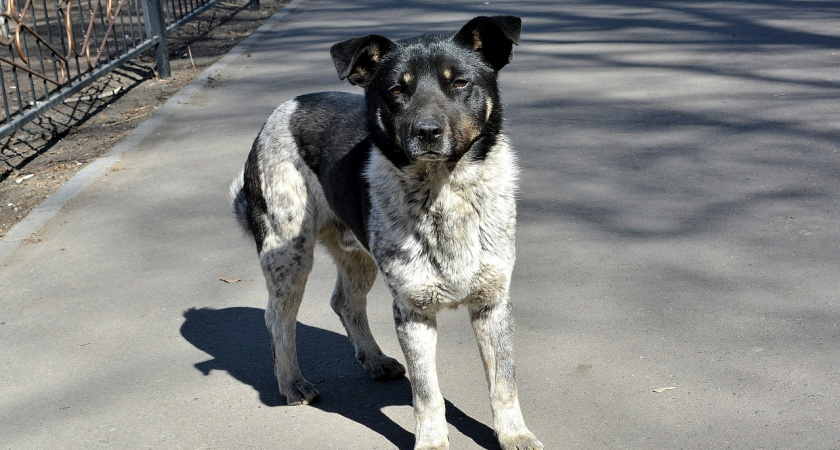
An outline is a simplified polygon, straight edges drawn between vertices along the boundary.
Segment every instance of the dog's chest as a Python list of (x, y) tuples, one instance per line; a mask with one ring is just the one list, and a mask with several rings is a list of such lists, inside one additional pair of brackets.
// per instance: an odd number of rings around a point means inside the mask
[[(371, 252), (376, 260), (387, 283), (398, 300), (420, 309), (456, 306), (488, 291), (488, 285), (493, 285), (489, 290), (497, 290), (500, 283), (506, 289), (508, 276), (513, 264), (513, 242), (514, 210), (512, 192), (505, 186), (493, 186), (476, 174), (450, 178), (448, 173), (434, 172), (396, 176), (379, 172), (382, 177), (371, 180), (372, 207), (369, 223)], [(376, 168), (376, 162), (372, 162), (368, 178)]]

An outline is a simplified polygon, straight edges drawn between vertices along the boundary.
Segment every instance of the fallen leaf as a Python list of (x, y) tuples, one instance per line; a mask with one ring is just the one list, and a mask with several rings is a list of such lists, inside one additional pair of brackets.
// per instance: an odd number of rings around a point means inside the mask
[(675, 387), (665, 387), (661, 388), (658, 388), (653, 390), (653, 392), (658, 393), (660, 393), (669, 390), (673, 390), (677, 388)]
[(242, 281), (254, 281), (253, 279), (249, 279), (231, 278), (223, 276), (222, 277), (221, 275), (220, 280), (226, 283), (234, 283)]

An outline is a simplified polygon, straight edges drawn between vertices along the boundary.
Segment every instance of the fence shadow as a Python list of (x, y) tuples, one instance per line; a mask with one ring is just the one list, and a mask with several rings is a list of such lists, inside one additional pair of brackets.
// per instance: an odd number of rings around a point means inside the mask
[[(411, 404), (411, 390), (409, 381), (405, 378), (391, 381), (373, 381), (355, 360), (352, 346), (344, 335), (299, 323), (297, 329), (299, 362), (304, 376), (315, 385), (321, 394), (321, 399), (312, 406), (321, 410), (342, 415), (382, 435), (398, 448), (412, 448), (414, 441), (413, 433), (405, 429), (384, 414), (382, 409), (388, 406), (407, 406)], [(254, 388), (263, 404), (272, 407), (285, 406), (285, 400), (279, 395), (274, 374), (269, 335), (264, 324), (264, 310), (250, 307), (232, 307), (223, 309), (193, 308), (182, 313), (186, 320), (180, 330), (182, 336), (195, 347), (209, 354), (212, 358), (194, 366), (206, 376), (213, 370), (225, 371), (237, 380)], [(487, 449), (499, 449), (491, 428), (467, 415), (447, 400), (446, 405), (446, 416), (449, 423), (480, 446)]]
[[(139, 63), (130, 61), (103, 77), (91, 86), (81, 91), (78, 96), (58, 104), (26, 125), (15, 134), (0, 139), (0, 183), (17, 171), (22, 171), (37, 158), (55, 149), (63, 140), (77, 131), (90, 122), (117, 101), (145, 82), (154, 78), (154, 70)], [(112, 133), (117, 134), (128, 129), (115, 126)]]

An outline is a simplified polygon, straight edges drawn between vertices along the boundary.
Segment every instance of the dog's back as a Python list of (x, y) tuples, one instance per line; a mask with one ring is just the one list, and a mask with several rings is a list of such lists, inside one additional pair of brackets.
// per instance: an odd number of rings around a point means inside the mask
[(364, 236), (361, 212), (367, 194), (363, 166), (370, 148), (367, 130), (367, 117), (363, 96), (340, 92), (322, 92), (299, 96), (279, 106), (268, 119), (254, 142), (243, 172), (231, 185), (230, 200), (234, 214), (243, 229), (254, 236), (258, 251), (262, 246), (271, 222), (265, 219), (274, 206), (269, 204), (278, 201), (282, 202), (286, 196), (283, 191), (291, 187), (287, 171), (274, 169), (291, 164), (295, 171), (314, 176), (322, 187), (316, 190), (315, 196), (324, 198), (351, 228), (353, 232)]

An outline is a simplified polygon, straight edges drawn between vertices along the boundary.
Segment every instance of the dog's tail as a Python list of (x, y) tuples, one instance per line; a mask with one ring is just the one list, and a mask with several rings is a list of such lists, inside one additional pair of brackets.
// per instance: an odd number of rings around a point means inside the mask
[(231, 183), (229, 190), (229, 201), (231, 205), (232, 211), (238, 223), (248, 234), (252, 234), (251, 224), (249, 218), (249, 210), (248, 201), (244, 189), (244, 171)]

